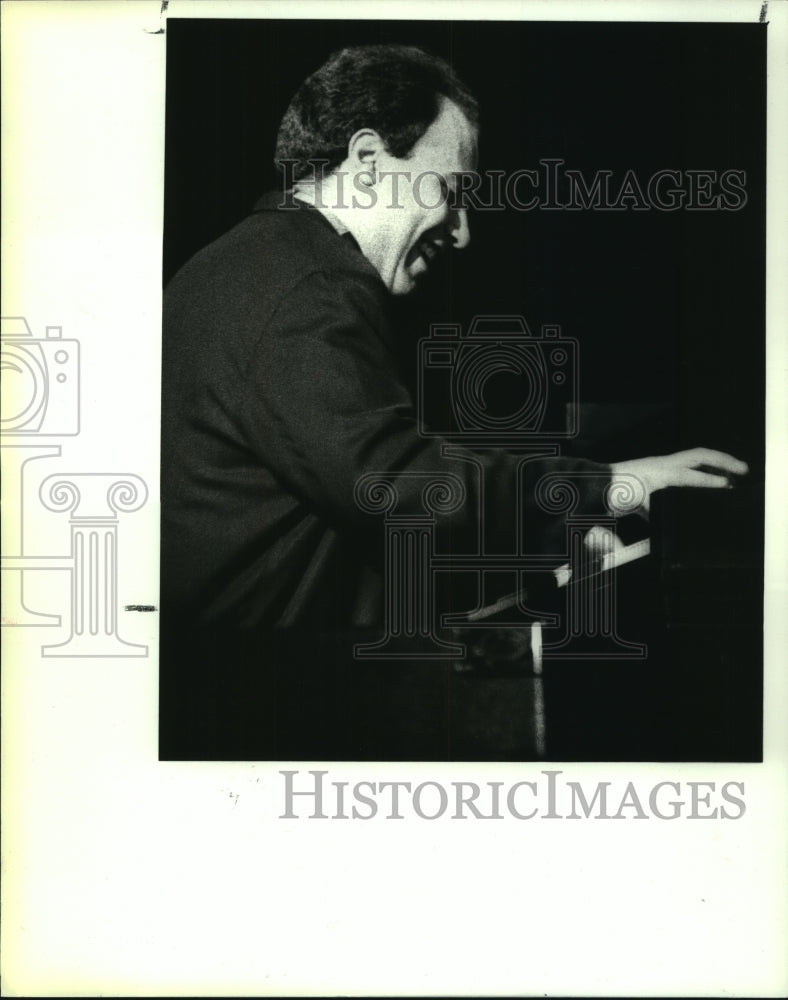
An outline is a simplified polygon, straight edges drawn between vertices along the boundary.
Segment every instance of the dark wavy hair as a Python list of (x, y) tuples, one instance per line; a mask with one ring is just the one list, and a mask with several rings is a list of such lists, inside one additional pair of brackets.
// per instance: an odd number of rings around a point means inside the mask
[(438, 116), (443, 98), (449, 98), (458, 106), (472, 125), (478, 128), (479, 112), (477, 101), (446, 61), (415, 47), (398, 45), (371, 45), (346, 48), (333, 54), (323, 66), (305, 80), (294, 96), (282, 120), (276, 141), (275, 162), (298, 160), (291, 175), (297, 180), (313, 172), (308, 160), (328, 160), (323, 170), (327, 176), (346, 159), (350, 139), (356, 131), (365, 127), (376, 129), (392, 156), (405, 157)]

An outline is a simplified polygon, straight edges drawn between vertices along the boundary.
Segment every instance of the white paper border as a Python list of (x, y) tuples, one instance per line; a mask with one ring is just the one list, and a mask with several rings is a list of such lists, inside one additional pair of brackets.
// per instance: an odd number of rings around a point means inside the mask
[[(150, 656), (140, 660), (48, 661), (40, 657), (38, 630), (4, 629), (3, 716), (3, 983), (6, 996), (438, 994), (657, 995), (782, 996), (786, 990), (786, 678), (786, 534), (783, 510), (786, 409), (786, 155), (788, 19), (785, 4), (770, 3), (764, 15), (769, 22), (768, 271), (768, 534), (766, 569), (767, 636), (764, 765), (565, 765), (574, 780), (744, 780), (748, 813), (738, 822), (617, 823), (283, 822), (280, 764), (161, 764), (156, 761), (156, 628), (143, 615), (124, 619), (125, 639), (150, 646)], [(165, 14), (158, 2), (11, 2), (3, 3), (3, 315), (24, 312), (37, 335), (51, 323), (80, 338), (84, 357), (83, 406), (91, 427), (67, 445), (72, 471), (127, 470), (145, 477), (151, 501), (123, 525), (120, 602), (157, 601), (158, 368), (163, 162), (164, 61), (166, 16), (757, 21), (760, 2), (452, 3), (171, 3)], [(538, 772), (535, 765), (341, 765), (332, 768), (333, 779), (512, 780)]]

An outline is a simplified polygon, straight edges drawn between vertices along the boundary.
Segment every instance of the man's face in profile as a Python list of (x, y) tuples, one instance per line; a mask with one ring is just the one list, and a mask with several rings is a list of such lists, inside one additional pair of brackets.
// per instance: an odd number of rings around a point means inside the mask
[(456, 173), (473, 170), (476, 164), (477, 132), (454, 103), (444, 100), (441, 112), (405, 158), (393, 157), (384, 150), (376, 157), (375, 166), (378, 176), (375, 203), (363, 211), (376, 214), (366, 220), (362, 249), (378, 270), (385, 284), (394, 295), (409, 294), (438, 257), (453, 247), (460, 249), (467, 245), (470, 237), (466, 210), (451, 207)]

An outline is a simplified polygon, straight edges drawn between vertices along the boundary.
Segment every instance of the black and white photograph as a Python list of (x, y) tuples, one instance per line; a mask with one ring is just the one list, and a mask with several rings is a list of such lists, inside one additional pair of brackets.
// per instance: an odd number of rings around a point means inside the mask
[(162, 356), (161, 756), (165, 760), (761, 760), (765, 373), (765, 25), (719, 24), (174, 20), (168, 23)]
[(3, 996), (786, 996), (788, 720), (786, 479), (788, 7), (774, 0), (382, 0), (370, 5), (338, 0), (2, 0), (2, 422), (2, 908), (0, 970)]

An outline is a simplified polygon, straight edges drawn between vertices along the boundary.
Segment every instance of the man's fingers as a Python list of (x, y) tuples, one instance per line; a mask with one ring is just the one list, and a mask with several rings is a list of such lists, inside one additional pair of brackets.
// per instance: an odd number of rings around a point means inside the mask
[(681, 471), (674, 485), (691, 487), (718, 488), (725, 488), (731, 485), (727, 477), (688, 468)]
[(678, 454), (694, 466), (703, 465), (719, 469), (737, 475), (744, 475), (749, 471), (746, 463), (726, 453), (712, 449), (698, 447)]
[(712, 449), (699, 447), (665, 456), (642, 459), (612, 465), (614, 475), (619, 474), (638, 477), (644, 485), (647, 495), (643, 508), (648, 512), (648, 497), (653, 493), (667, 487), (725, 488), (730, 486), (732, 477), (744, 475), (749, 471), (746, 463), (726, 453)]
[(585, 534), (584, 543), (587, 549), (596, 557), (601, 558), (607, 554), (624, 547), (623, 542), (614, 532), (607, 528), (599, 525), (595, 525)]

